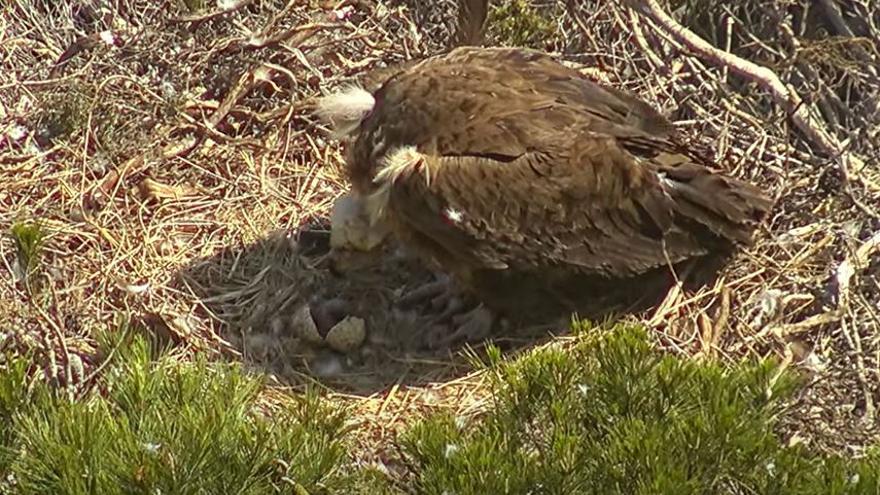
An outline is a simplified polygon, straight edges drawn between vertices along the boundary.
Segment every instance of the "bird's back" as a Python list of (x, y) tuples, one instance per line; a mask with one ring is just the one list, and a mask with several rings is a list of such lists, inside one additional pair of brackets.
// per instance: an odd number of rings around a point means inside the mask
[(375, 92), (375, 105), (370, 115), (363, 121), (355, 147), (354, 158), (360, 166), (374, 168), (376, 160), (395, 147), (413, 145), (428, 152), (446, 155), (519, 155), (526, 149), (563, 145), (570, 139), (567, 130), (573, 126), (586, 126), (598, 132), (651, 140), (655, 147), (675, 133), (672, 124), (647, 103), (625, 92), (598, 84), (540, 52), (515, 48), (482, 48), (464, 47), (414, 64), (392, 76)]

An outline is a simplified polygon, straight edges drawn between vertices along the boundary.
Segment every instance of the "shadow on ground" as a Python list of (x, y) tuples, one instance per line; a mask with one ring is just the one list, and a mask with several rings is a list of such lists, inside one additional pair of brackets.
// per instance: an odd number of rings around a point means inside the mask
[[(228, 248), (213, 256), (198, 260), (180, 269), (179, 278), (198, 298), (204, 317), (218, 321), (219, 336), (231, 346), (231, 353), (248, 365), (269, 374), (285, 385), (293, 386), (317, 382), (338, 392), (367, 395), (385, 390), (394, 385), (421, 385), (458, 378), (474, 370), (462, 351), (464, 346), (432, 348), (426, 322), (430, 316), (398, 309), (396, 303), (402, 294), (433, 279), (433, 275), (413, 258), (402, 253), (394, 245), (387, 245), (378, 253), (329, 262), (329, 234), (324, 225), (314, 225), (297, 232), (278, 231), (251, 245)], [(367, 334), (363, 345), (349, 353), (338, 353), (325, 345), (310, 343), (302, 334), (301, 322), (296, 316), (305, 304), (313, 307), (333, 300), (344, 308), (342, 313), (365, 319)], [(549, 337), (545, 328), (497, 334), (492, 337), (494, 343), (506, 351), (534, 344)], [(483, 342), (472, 342), (468, 345), (479, 354), (484, 347)]]

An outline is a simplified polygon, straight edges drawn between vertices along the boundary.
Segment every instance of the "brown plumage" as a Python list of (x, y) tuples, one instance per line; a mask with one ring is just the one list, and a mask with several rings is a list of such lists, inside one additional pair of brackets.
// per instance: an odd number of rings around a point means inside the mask
[[(459, 48), (408, 66), (391, 76), (371, 96), (362, 92), (345, 129), (350, 135), (348, 170), (355, 193), (368, 197), (375, 216), (387, 218), (399, 240), (441, 268), (490, 307), (508, 313), (535, 315), (575, 310), (595, 316), (619, 302), (669, 285), (671, 269), (687, 263), (724, 258), (738, 245), (749, 244), (755, 225), (770, 208), (770, 200), (757, 188), (700, 166), (677, 148), (671, 123), (643, 101), (616, 89), (601, 86), (537, 51), (503, 48)], [(339, 115), (324, 107), (328, 119)]]

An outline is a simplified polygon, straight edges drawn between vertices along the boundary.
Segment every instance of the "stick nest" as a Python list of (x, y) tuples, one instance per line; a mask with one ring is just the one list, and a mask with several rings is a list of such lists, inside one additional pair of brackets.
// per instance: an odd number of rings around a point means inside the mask
[[(423, 411), (439, 408), (477, 415), (486, 401), (478, 374), (451, 350), (423, 354), (405, 342), (417, 330), (391, 324), (390, 303), (402, 290), (428, 275), (396, 256), (353, 277), (336, 276), (303, 247), (302, 231), (323, 229), (333, 201), (348, 188), (341, 176), (342, 151), (312, 114), (314, 98), (376, 68), (436, 53), (447, 45), (456, 7), (448, 2), (300, 2), (232, 0), (209, 5), (197, 0), (112, 2), (12, 0), (2, 13), (0, 91), (0, 228), (10, 233), (14, 224), (34, 222), (43, 234), (40, 262), (23, 269), (21, 243), (11, 234), (0, 240), (3, 280), (0, 286), (0, 343), (8, 352), (34, 352), (35, 370), (64, 387), (80, 391), (99, 379), (103, 357), (96, 352), (96, 334), (130, 320), (184, 357), (195, 350), (216, 353), (271, 372), (280, 387), (322, 382), (337, 399), (359, 407), (365, 446), (380, 445), (385, 436)], [(684, 0), (665, 7), (678, 21), (721, 50), (768, 67), (797, 94), (855, 162), (824, 154), (764, 91), (760, 81), (692, 53), (654, 21), (618, 2), (527, 2), (507, 0), (490, 17), (488, 45), (525, 40), (533, 47), (550, 51), (596, 80), (632, 90), (666, 113), (695, 146), (710, 150), (722, 170), (764, 186), (778, 201), (754, 248), (740, 254), (715, 286), (694, 294), (673, 291), (661, 307), (644, 317), (662, 346), (672, 352), (727, 360), (773, 355), (805, 375), (808, 384), (783, 423), (787, 438), (826, 449), (857, 452), (877, 438), (880, 389), (880, 166), (879, 7), (869, 2), (746, 2), (711, 5)], [(391, 340), (374, 339), (360, 351), (346, 357), (304, 344), (284, 326), (296, 309), (316, 297), (344, 297), (368, 318), (368, 329), (395, 327)], [(525, 17), (498, 19), (499, 13), (515, 12)]]

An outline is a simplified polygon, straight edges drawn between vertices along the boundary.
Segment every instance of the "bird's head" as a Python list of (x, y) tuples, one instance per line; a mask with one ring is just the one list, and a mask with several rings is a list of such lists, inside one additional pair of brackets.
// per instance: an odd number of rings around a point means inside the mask
[(359, 149), (357, 143), (361, 138), (362, 125), (374, 111), (376, 104), (376, 99), (372, 93), (361, 87), (352, 85), (330, 94), (319, 99), (314, 112), (326, 123), (331, 127), (333, 139), (348, 141), (348, 146), (345, 173), (351, 184), (355, 193), (360, 194), (367, 194), (371, 191), (370, 183), (374, 172), (368, 160), (364, 160), (356, 150)]
[[(368, 251), (381, 243), (388, 233), (387, 226), (380, 217), (384, 210), (387, 194), (374, 197), (366, 193), (364, 173), (352, 157), (350, 150), (345, 173), (352, 182), (353, 194), (341, 197), (334, 206), (331, 218), (331, 244), (336, 254), (347, 250)], [(358, 86), (349, 86), (339, 91), (320, 98), (315, 107), (315, 114), (331, 127), (333, 138), (342, 140), (357, 139), (361, 125), (373, 111), (376, 102), (372, 93)]]

